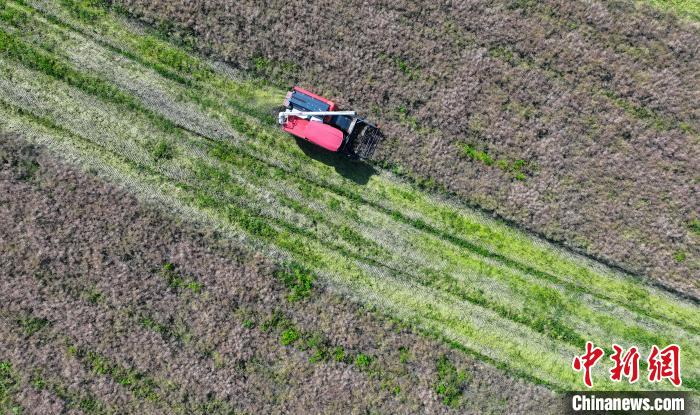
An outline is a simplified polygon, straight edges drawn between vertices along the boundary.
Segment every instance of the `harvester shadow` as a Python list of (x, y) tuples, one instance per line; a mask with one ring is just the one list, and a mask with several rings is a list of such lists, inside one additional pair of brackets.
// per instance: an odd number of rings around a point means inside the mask
[(377, 174), (377, 171), (371, 166), (361, 161), (351, 160), (347, 156), (337, 153), (331, 152), (310, 143), (304, 140), (295, 137), (297, 144), (304, 153), (309, 157), (320, 162), (333, 167), (338, 174), (360, 185), (365, 185), (373, 175)]

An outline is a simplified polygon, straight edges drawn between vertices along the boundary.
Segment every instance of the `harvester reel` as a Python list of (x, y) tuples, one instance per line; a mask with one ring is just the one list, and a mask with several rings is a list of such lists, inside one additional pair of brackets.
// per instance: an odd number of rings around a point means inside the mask
[(373, 125), (365, 124), (362, 129), (351, 144), (350, 153), (361, 159), (370, 159), (383, 136), (380, 130)]

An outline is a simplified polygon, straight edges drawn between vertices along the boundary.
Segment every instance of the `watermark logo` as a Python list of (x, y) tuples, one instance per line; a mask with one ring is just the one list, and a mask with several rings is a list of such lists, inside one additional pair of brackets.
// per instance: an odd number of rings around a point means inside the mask
[(564, 404), (561, 413), (572, 415), (631, 414), (686, 415), (695, 414), (691, 393), (679, 391), (640, 391), (612, 392), (590, 391), (575, 391), (564, 394), (562, 402)]
[(633, 346), (623, 354), (623, 348), (616, 344), (613, 344), (614, 353), (610, 357), (614, 364), (613, 368), (610, 371), (610, 379), (616, 382), (620, 382), (623, 376), (627, 378), (630, 384), (638, 381), (639, 377), (639, 361), (640, 355), (637, 348)]
[[(648, 368), (648, 374), (647, 378), (649, 382), (660, 382), (666, 379), (676, 387), (680, 387), (682, 383), (680, 361), (680, 346), (672, 344), (662, 349), (653, 344), (646, 361)], [(633, 346), (626, 350), (617, 344), (612, 344), (613, 352), (609, 359), (613, 362), (613, 366), (609, 371), (611, 381), (620, 383), (624, 377), (630, 383), (636, 383), (640, 377), (639, 364), (641, 356), (638, 348)], [(588, 341), (585, 347), (585, 352), (581, 355), (574, 356), (572, 363), (573, 370), (577, 372), (583, 372), (583, 384), (589, 388), (593, 388), (592, 369), (605, 355), (605, 351)]]
[(649, 382), (659, 382), (667, 378), (674, 386), (678, 387), (682, 384), (680, 369), (680, 346), (673, 344), (661, 350), (655, 344), (652, 348), (647, 362), (649, 366), (649, 374), (648, 378)]
[(594, 346), (592, 342), (586, 342), (586, 351), (583, 355), (574, 357), (572, 364), (574, 370), (578, 372), (583, 371), (584, 384), (589, 388), (593, 387), (591, 372), (591, 370), (595, 365), (604, 355), (603, 349)]

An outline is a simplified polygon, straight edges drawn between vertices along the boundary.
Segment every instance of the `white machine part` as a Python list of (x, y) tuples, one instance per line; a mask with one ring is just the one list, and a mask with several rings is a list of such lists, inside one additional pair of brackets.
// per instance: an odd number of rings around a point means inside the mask
[(322, 117), (340, 115), (356, 117), (356, 111), (301, 111), (294, 109), (288, 109), (278, 114), (278, 123), (281, 125), (286, 123), (287, 119), (290, 115), (295, 116), (301, 118), (313, 120), (323, 122)]

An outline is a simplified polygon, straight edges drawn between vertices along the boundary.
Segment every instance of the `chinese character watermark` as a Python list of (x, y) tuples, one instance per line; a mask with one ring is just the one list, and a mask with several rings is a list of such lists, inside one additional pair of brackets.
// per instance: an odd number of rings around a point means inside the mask
[[(680, 346), (672, 344), (662, 349), (654, 344), (646, 361), (648, 368), (648, 374), (647, 378), (649, 382), (660, 382), (667, 378), (676, 388), (682, 385), (680, 362)], [(610, 357), (613, 367), (609, 370), (610, 380), (614, 382), (621, 382), (625, 377), (629, 383), (636, 383), (640, 377), (640, 353), (637, 347), (633, 346), (626, 350), (616, 344), (612, 344), (613, 352)], [(589, 388), (593, 388), (592, 371), (593, 367), (602, 359), (605, 354), (604, 350), (589, 341), (586, 345), (584, 354), (574, 356), (572, 366), (576, 372), (583, 372), (583, 383)]]

